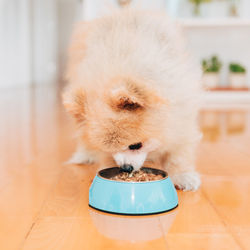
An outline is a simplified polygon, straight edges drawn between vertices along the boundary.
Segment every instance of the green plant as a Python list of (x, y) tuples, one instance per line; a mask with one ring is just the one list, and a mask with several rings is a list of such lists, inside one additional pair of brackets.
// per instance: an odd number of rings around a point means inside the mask
[(203, 72), (206, 73), (211, 73), (211, 72), (215, 73), (219, 72), (222, 66), (222, 64), (220, 60), (219, 60), (217, 56), (212, 56), (211, 58), (206, 60), (207, 59), (202, 60), (202, 64)]
[(237, 63), (230, 63), (229, 66), (229, 71), (233, 73), (245, 73), (246, 71), (245, 67)]
[(194, 15), (198, 16), (200, 13), (200, 5), (205, 2), (209, 2), (212, 0), (190, 0), (188, 1), (194, 4), (194, 9), (193, 11)]

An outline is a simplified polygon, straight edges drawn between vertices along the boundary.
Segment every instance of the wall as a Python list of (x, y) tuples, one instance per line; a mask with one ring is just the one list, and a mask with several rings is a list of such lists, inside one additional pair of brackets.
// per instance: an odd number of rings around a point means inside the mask
[[(120, 7), (117, 0), (84, 0), (83, 9), (83, 19), (86, 20), (91, 20), (93, 19), (109, 13), (116, 9), (121, 8)], [(166, 8), (167, 0), (138, 0), (134, 1), (132, 0), (130, 6), (134, 8), (142, 9), (161, 10), (167, 9)]]
[(65, 68), (67, 60), (67, 52), (71, 36), (75, 22), (76, 22), (82, 19), (82, 1), (78, 0), (57, 0), (58, 2), (57, 14), (58, 13), (57, 19), (58, 25), (58, 42), (57, 40), (58, 48), (58, 69), (59, 81), (62, 83), (65, 70)]
[(0, 5), (0, 88), (20, 87), (29, 86), (33, 84), (42, 84), (56, 81), (57, 71), (57, 0), (1, 0)]
[(250, 85), (250, 25), (246, 26), (233, 26), (211, 27), (195, 27), (186, 29), (186, 33), (188, 40), (188, 45), (193, 54), (199, 63), (203, 58), (209, 57), (214, 54), (218, 55), (222, 61), (223, 65), (221, 75), (221, 85), (224, 86), (228, 84), (228, 64), (233, 61), (243, 64), (248, 70), (247, 80), (247, 84)]
[(37, 85), (46, 84), (54, 83), (57, 79), (58, 65), (57, 67), (58, 54), (57, 50), (58, 48), (57, 44), (58, 36), (57, 8), (57, 0), (37, 0), (35, 1), (31, 1), (31, 5), (32, 9), (31, 14), (32, 15), (30, 23), (32, 27), (31, 40), (32, 66), (31, 64), (32, 72), (32, 83)]
[(6, 1), (0, 1), (0, 69), (0, 87), (23, 86), (28, 82), (32, 82), (31, 81), (32, 74), (30, 64), (31, 66), (32, 57), (30, 48), (31, 46), (30, 36), (31, 34), (30, 17), (30, 13), (31, 7), (29, 4), (29, 0), (15, 1), (17, 0), (8, 0)]

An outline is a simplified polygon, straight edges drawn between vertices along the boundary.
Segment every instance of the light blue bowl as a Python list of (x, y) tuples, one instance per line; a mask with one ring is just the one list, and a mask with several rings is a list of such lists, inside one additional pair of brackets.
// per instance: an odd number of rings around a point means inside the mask
[(178, 199), (176, 190), (172, 182), (165, 171), (151, 168), (143, 168), (144, 170), (163, 175), (163, 179), (154, 181), (136, 182), (129, 182), (110, 180), (109, 178), (117, 174), (121, 170), (117, 167), (100, 170), (94, 179), (89, 191), (89, 206), (102, 211), (116, 214), (139, 215), (153, 214), (165, 212), (173, 209), (178, 206)]

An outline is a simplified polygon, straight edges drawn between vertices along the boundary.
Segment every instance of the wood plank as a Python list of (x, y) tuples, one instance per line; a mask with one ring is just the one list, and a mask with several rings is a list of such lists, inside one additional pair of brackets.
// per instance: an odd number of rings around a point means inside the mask
[(250, 232), (250, 199), (249, 195), (250, 189), (250, 179), (249, 175), (244, 177), (217, 177), (209, 178), (205, 181), (203, 185), (204, 191), (211, 203), (214, 208), (232, 234), (239, 245), (243, 247), (248, 241), (249, 235), (247, 237), (247, 232)]
[(190, 250), (212, 250), (216, 249), (225, 250), (239, 250), (241, 249), (235, 242), (228, 234), (214, 233), (210, 232), (212, 233), (198, 234), (168, 234), (167, 237), (167, 243), (170, 250), (177, 250), (181, 249)]
[(119, 249), (123, 250), (129, 249), (138, 250), (143, 249), (147, 250), (156, 249), (167, 249), (166, 247), (165, 240), (163, 236), (155, 240), (145, 241), (128, 240), (110, 238), (106, 236), (99, 232), (91, 220), (86, 218), (76, 218), (54, 217), (46, 217), (48, 218), (43, 218), (35, 225), (24, 244), (23, 250), (45, 250), (43, 249), (50, 250), (65, 250), (73, 249), (75, 250), (80, 249), (78, 250), (108, 249)]
[[(178, 209), (176, 211), (177, 214), (172, 225), (168, 231), (168, 233), (174, 234), (183, 233), (188, 233), (186, 234), (195, 233), (227, 233), (225, 227), (221, 221), (219, 217), (203, 195), (202, 193), (202, 189), (198, 190), (200, 191), (194, 192), (186, 192), (178, 191), (179, 203)], [(165, 223), (169, 221), (164, 222), (162, 219), (160, 219), (163, 226), (165, 229)], [(166, 235), (166, 230), (164, 229), (165, 233)]]

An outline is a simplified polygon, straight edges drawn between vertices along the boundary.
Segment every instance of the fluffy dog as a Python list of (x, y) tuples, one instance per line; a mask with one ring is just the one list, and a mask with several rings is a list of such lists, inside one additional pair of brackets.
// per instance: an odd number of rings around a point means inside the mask
[(157, 13), (153, 13), (124, 10), (116, 13), (111, 16), (101, 18), (91, 22), (78, 24), (74, 33), (70, 50), (67, 78), (69, 84), (63, 94), (64, 104), (68, 112), (74, 116), (78, 124), (78, 131), (77, 136), (79, 144), (76, 152), (71, 159), (72, 163), (85, 163), (98, 161), (104, 168), (116, 164), (124, 168), (131, 166), (138, 170), (146, 160), (160, 162), (166, 170), (177, 187), (184, 190), (196, 190), (200, 184), (200, 179), (195, 169), (195, 150), (201, 136), (197, 124), (197, 117), (200, 91), (200, 75), (187, 53), (179, 28), (164, 15)]

